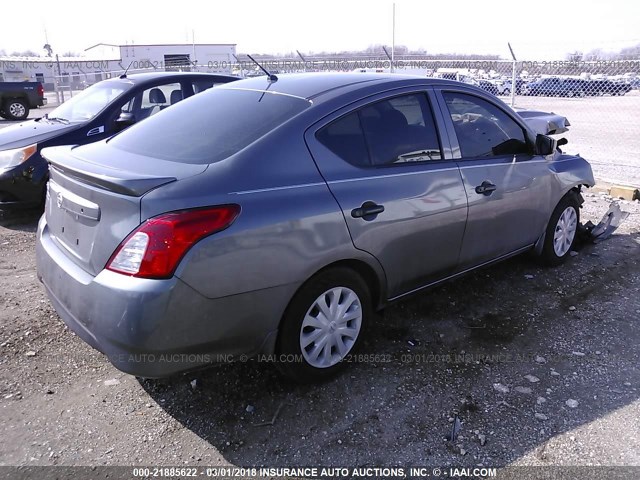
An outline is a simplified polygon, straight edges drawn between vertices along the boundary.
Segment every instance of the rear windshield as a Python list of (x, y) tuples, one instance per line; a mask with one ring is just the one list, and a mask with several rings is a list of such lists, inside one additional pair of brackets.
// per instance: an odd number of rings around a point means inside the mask
[(116, 135), (108, 142), (114, 147), (133, 153), (182, 163), (197, 164), (207, 164), (216, 162), (233, 155), (308, 107), (312, 103), (300, 98), (279, 94), (221, 88), (213, 88), (174, 105)]

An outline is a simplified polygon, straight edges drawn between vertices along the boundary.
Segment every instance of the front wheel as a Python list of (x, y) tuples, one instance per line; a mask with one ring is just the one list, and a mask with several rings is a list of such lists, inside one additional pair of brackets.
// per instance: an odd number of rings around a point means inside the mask
[(372, 316), (371, 297), (367, 284), (358, 274), (347, 268), (340, 267), (326, 270), (318, 274), (310, 280), (300, 289), (291, 302), (283, 318), (277, 342), (278, 368), (287, 376), (297, 381), (306, 383), (325, 379), (333, 375), (344, 366), (343, 360), (356, 349), (362, 336), (364, 328)]
[(565, 262), (575, 242), (580, 216), (580, 198), (578, 193), (572, 191), (563, 197), (553, 212), (546, 230), (543, 248), (540, 258), (542, 263), (551, 266), (559, 265)]
[(28, 116), (29, 112), (29, 108), (27, 104), (24, 100), (20, 99), (10, 99), (6, 100), (3, 106), (3, 112), (6, 117), (11, 120), (25, 120)]

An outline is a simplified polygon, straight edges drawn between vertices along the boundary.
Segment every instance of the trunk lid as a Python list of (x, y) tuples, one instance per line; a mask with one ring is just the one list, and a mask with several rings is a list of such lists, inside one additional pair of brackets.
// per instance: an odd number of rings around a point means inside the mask
[(50, 163), (50, 178), (47, 188), (45, 215), (49, 234), (56, 245), (81, 268), (93, 275), (100, 272), (122, 240), (145, 220), (141, 218), (141, 198), (148, 192), (163, 185), (204, 172), (208, 165), (188, 165), (136, 155), (111, 147), (106, 141), (81, 147), (55, 147), (42, 150), (43, 157)]

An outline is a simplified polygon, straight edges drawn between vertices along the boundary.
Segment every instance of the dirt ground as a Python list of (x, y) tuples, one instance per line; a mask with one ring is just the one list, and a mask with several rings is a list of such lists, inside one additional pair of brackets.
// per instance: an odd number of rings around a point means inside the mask
[[(380, 355), (377, 359), (353, 364), (337, 378), (320, 385), (297, 386), (282, 379), (271, 365), (254, 361), (214, 367), (205, 371), (161, 381), (146, 381), (121, 373), (66, 328), (51, 307), (35, 275), (34, 244), (38, 212), (0, 213), (0, 408), (3, 434), (0, 438), (0, 465), (178, 465), (297, 466), (436, 465), (440, 466), (575, 465), (640, 465), (640, 330), (640, 203), (623, 202), (622, 208), (633, 213), (613, 237), (596, 245), (586, 245), (561, 268), (540, 269), (527, 254), (483, 270), (386, 309), (369, 331), (361, 353)], [(582, 218), (597, 221), (608, 208), (608, 198), (588, 193)], [(455, 442), (445, 441), (458, 417), (461, 429)]]

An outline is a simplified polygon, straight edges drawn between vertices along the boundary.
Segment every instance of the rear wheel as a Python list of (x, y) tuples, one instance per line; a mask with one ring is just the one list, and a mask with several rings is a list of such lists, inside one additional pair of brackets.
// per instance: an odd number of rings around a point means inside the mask
[(371, 299), (369, 289), (365, 281), (353, 271), (347, 268), (340, 267), (323, 271), (310, 280), (300, 289), (291, 302), (283, 318), (277, 343), (278, 367), (285, 375), (297, 381), (306, 383), (328, 378), (344, 367), (343, 360), (357, 348), (364, 329), (372, 314)]
[(552, 213), (546, 232), (543, 248), (540, 259), (546, 265), (554, 266), (562, 264), (568, 257), (575, 242), (579, 220), (580, 198), (578, 193), (572, 191), (563, 197)]
[(6, 117), (11, 120), (23, 120), (27, 118), (29, 113), (29, 108), (27, 104), (24, 100), (20, 99), (9, 99), (4, 102), (3, 107), (3, 112)]

